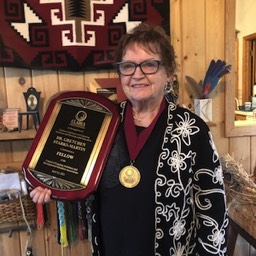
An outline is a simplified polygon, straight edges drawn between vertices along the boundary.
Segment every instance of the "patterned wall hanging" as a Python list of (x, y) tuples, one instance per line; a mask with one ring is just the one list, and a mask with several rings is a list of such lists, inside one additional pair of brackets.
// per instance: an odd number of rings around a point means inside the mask
[(152, 0), (150, 1), (142, 0), (54, 0), (0, 0), (0, 66), (39, 69), (68, 70), (74, 71), (104, 69), (112, 68), (112, 63), (114, 50), (121, 36), (135, 25), (142, 21), (149, 21), (155, 24), (160, 24), (169, 32), (169, 22), (170, 18), (169, 5), (170, 0)]

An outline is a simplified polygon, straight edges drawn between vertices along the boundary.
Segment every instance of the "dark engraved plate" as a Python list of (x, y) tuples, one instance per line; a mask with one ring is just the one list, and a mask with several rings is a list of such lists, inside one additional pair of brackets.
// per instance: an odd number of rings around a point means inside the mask
[(67, 200), (78, 200), (84, 198), (97, 189), (98, 183), (112, 144), (120, 119), (116, 104), (102, 96), (88, 92), (64, 92), (52, 99), (29, 151), (23, 165), (23, 169), (26, 180), (32, 187), (40, 186), (52, 189), (52, 197), (56, 199)]

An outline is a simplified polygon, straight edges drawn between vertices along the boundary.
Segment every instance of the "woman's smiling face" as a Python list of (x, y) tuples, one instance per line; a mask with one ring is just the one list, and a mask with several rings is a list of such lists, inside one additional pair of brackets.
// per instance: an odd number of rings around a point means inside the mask
[[(152, 101), (160, 101), (164, 96), (164, 89), (166, 85), (167, 80), (170, 80), (165, 68), (163, 65), (160, 65), (158, 70), (156, 73), (147, 75), (143, 73), (139, 67), (137, 67), (134, 74), (129, 76), (120, 75), (122, 87), (127, 98), (133, 103)], [(161, 56), (150, 51), (147, 51), (137, 44), (133, 44), (127, 48), (123, 57), (122, 62), (129, 61), (138, 64), (146, 60), (161, 60)]]

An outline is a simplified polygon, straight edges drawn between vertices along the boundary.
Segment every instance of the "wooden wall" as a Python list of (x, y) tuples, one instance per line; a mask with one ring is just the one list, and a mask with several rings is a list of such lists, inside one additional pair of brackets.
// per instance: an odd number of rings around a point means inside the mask
[[(186, 106), (193, 105), (193, 100), (187, 92), (185, 76), (193, 77), (197, 81), (202, 80), (211, 59), (225, 58), (225, 1), (221, 0), (170, 0), (171, 6), (171, 27), (172, 43), (175, 47), (179, 66), (178, 76), (181, 87), (181, 102)], [(42, 99), (40, 112), (42, 116), (46, 108), (48, 99), (57, 92), (68, 90), (88, 90), (90, 83), (94, 83), (94, 78), (108, 78), (115, 77), (114, 72), (103, 70), (96, 72), (81, 72), (77, 73), (67, 72), (44, 71), (9, 68), (0, 68), (0, 108), (19, 108), (25, 111), (25, 104), (22, 93), (28, 89), (32, 85), (41, 92)], [(218, 150), (220, 154), (233, 153), (235, 158), (242, 163), (247, 171), (250, 172), (256, 160), (253, 148), (256, 140), (254, 137), (240, 137), (228, 138), (224, 137), (224, 117), (225, 111), (224, 106), (225, 86), (224, 82), (212, 93), (213, 105), (213, 121), (215, 125), (210, 127)], [(43, 229), (34, 231), (33, 250), (34, 255), (58, 256), (59, 255), (71, 256), (80, 255), (90, 256), (90, 248), (88, 243), (78, 242), (63, 250), (56, 242), (56, 214), (55, 203), (50, 204), (51, 220), (51, 225)], [(13, 168), (20, 169), (22, 162), (31, 143), (31, 140), (0, 140), (0, 168), (4, 168), (8, 167)], [(26, 232), (15, 232), (10, 239), (7, 234), (0, 234), (0, 248), (1, 256), (19, 256), (23, 255), (24, 246), (26, 242), (27, 236)], [(236, 255), (243, 256), (253, 256), (255, 252), (246, 242), (240, 239), (236, 248)], [(25, 84), (20, 84), (21, 78), (25, 80)]]

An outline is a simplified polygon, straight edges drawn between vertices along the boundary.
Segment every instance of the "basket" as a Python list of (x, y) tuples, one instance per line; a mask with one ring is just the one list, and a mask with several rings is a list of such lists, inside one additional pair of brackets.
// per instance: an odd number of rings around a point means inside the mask
[(234, 199), (228, 204), (228, 214), (231, 219), (249, 234), (254, 238), (256, 239), (256, 207), (255, 203), (250, 202), (252, 203), (242, 201), (236, 198), (232, 198)]
[(24, 195), (17, 199), (5, 201), (0, 202), (0, 224), (11, 222), (24, 221), (23, 210), (24, 208), (24, 212), (26, 220), (30, 220), (35, 218), (36, 214), (36, 209), (35, 205), (31, 199), (28, 195)]
[(254, 238), (256, 239), (256, 188), (255, 177), (251, 175), (244, 171), (243, 167), (232, 158), (228, 155), (227, 155), (221, 159), (223, 169), (228, 208), (228, 214), (231, 219), (243, 229)]

